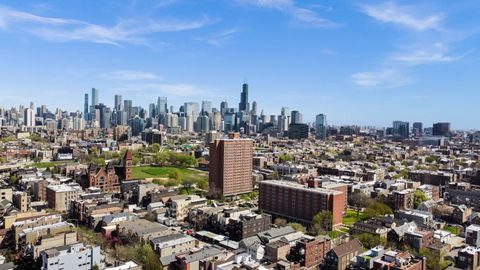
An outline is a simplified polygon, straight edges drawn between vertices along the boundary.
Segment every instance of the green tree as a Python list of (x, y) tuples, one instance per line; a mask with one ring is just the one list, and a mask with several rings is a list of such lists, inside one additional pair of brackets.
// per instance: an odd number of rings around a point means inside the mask
[(429, 156), (425, 158), (425, 162), (430, 163), (432, 163), (436, 161), (436, 158), (433, 156)]
[(292, 159), (291, 155), (287, 153), (283, 153), (279, 158), (279, 162), (281, 163), (285, 163), (292, 160)]
[(388, 241), (384, 238), (382, 238), (378, 235), (373, 234), (369, 233), (362, 233), (354, 236), (356, 238), (360, 240), (361, 243), (362, 241), (363, 246), (369, 249), (379, 245), (381, 245), (385, 246), (387, 242)]
[(378, 201), (375, 201), (367, 207), (365, 211), (365, 216), (368, 218), (383, 216), (392, 214), (393, 212), (391, 208), (387, 205), (383, 203)]
[(364, 193), (363, 192), (359, 192), (357, 191), (348, 196), (348, 204), (354, 208), (357, 214), (357, 218), (359, 215), (359, 213), (361, 209), (369, 206), (372, 202), (371, 198)]
[(414, 193), (414, 208), (416, 208), (422, 203), (428, 200), (428, 199), (427, 195), (423, 192), (419, 190), (415, 190)]
[(299, 223), (288, 223), (288, 225), (292, 227), (292, 228), (298, 232), (307, 233), (307, 228), (301, 224)]
[(326, 232), (331, 230), (332, 226), (333, 218), (332, 211), (323, 210), (322, 211), (316, 214), (313, 218), (312, 230), (313, 230), (317, 235), (326, 233)]
[(161, 269), (161, 264), (152, 248), (149, 244), (145, 243), (137, 249), (136, 256), (136, 261), (138, 261), (142, 266), (144, 270), (154, 270)]
[(420, 251), (420, 255), (426, 257), (427, 269), (432, 270), (442, 270), (448, 267), (450, 263), (450, 262), (444, 260), (444, 255), (446, 254), (441, 254), (440, 252), (426, 248), (422, 248)]

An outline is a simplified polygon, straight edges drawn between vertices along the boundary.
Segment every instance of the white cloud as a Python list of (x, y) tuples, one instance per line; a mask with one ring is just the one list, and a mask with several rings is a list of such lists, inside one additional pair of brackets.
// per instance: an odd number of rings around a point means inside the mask
[(442, 63), (453, 62), (461, 59), (466, 55), (459, 55), (455, 56), (449, 55), (449, 50), (447, 46), (441, 42), (433, 43), (433, 46), (421, 46), (424, 48), (417, 48), (408, 52), (400, 53), (393, 56), (392, 60), (410, 65), (417, 65), (433, 63)]
[(376, 87), (393, 88), (402, 86), (411, 83), (412, 79), (407, 76), (401, 72), (395, 69), (389, 68), (376, 71), (367, 71), (356, 73), (351, 76), (353, 80), (354, 84), (363, 87)]
[(115, 45), (119, 46), (125, 43), (142, 44), (147, 44), (146, 36), (150, 34), (165, 32), (173, 32), (191, 30), (201, 28), (217, 22), (218, 20), (211, 19), (205, 16), (197, 20), (190, 21), (168, 20), (157, 21), (153, 20), (147, 21), (121, 20), (116, 24), (112, 26), (105, 26), (91, 23), (84, 21), (61, 18), (39, 16), (29, 13), (15, 10), (4, 6), (0, 6), (0, 30), (9, 30), (17, 32), (26, 32), (47, 40), (57, 42), (63, 42), (78, 41), (107, 44)]
[(415, 65), (439, 62), (451, 62), (456, 61), (462, 58), (464, 56), (453, 56), (445, 55), (444, 53), (440, 52), (417, 51), (416, 51), (411, 54), (399, 55), (393, 57), (393, 60), (406, 63)]
[(264, 8), (275, 9), (287, 14), (293, 18), (296, 23), (307, 26), (324, 28), (336, 27), (340, 25), (326, 18), (320, 16), (318, 13), (311, 9), (300, 7), (292, 0), (237, 0), (238, 2), (253, 5)]
[(113, 80), (150, 80), (159, 79), (159, 77), (155, 73), (143, 71), (133, 70), (116, 70), (118, 71), (114, 71), (106, 73), (101, 75), (101, 77)]
[(425, 15), (418, 15), (421, 11), (416, 11), (413, 7), (405, 6), (399, 6), (392, 2), (389, 2), (378, 5), (365, 5), (360, 7), (364, 13), (380, 22), (385, 23), (390, 23), (409, 28), (418, 31), (434, 30), (438, 30), (443, 19), (443, 15), (439, 14)]
[(195, 40), (202, 41), (203, 41), (214, 46), (219, 47), (223, 46), (226, 43), (237, 33), (241, 31), (241, 29), (236, 27), (233, 27), (218, 33), (216, 33), (206, 37), (196, 37)]

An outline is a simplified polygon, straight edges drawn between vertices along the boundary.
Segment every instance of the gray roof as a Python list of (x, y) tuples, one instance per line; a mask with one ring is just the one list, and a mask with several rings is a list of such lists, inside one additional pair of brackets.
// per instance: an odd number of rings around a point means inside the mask
[(185, 256), (185, 261), (188, 263), (201, 260), (204, 259), (220, 254), (223, 252), (221, 249), (211, 246), (213, 247), (207, 247), (198, 252), (191, 254)]
[(159, 237), (153, 239), (150, 241), (154, 244), (162, 243), (163, 242), (167, 242), (173, 240), (184, 238), (188, 237), (187, 236), (183, 234), (175, 233), (176, 234), (172, 234)]
[(278, 228), (274, 228), (263, 232), (257, 233), (258, 237), (263, 238), (272, 239), (280, 237), (289, 234), (297, 232), (290, 226), (286, 226), (284, 227)]

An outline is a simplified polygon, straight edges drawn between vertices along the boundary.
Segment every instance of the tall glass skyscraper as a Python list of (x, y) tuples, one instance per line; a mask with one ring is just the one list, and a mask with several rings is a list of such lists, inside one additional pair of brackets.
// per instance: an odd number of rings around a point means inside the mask
[(88, 98), (88, 93), (85, 93), (84, 102), (84, 118), (85, 120), (89, 120), (89, 109), (88, 100), (89, 96)]
[(99, 105), (99, 90), (95, 88), (92, 88), (92, 94), (91, 98), (92, 98), (91, 102), (91, 106), (93, 106), (93, 107), (97, 105)]
[(250, 108), (248, 101), (248, 84), (245, 82), (242, 87), (241, 100), (239, 104), (239, 111), (244, 111), (248, 113), (249, 111), (249, 106)]
[(316, 130), (316, 138), (319, 139), (323, 140), (324, 139), (327, 137), (327, 116), (324, 114), (319, 114), (317, 115), (316, 116), (315, 128)]
[(168, 112), (167, 97), (158, 97), (157, 104), (157, 113), (158, 115), (167, 113)]
[(115, 95), (114, 100), (114, 109), (118, 111), (123, 111), (123, 106), (122, 95)]

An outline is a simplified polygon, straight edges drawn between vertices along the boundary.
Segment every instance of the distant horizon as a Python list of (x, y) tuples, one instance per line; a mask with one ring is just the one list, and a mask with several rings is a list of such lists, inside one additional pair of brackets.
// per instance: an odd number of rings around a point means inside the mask
[[(414, 120), (416, 121), (410, 121), (403, 119), (395, 119), (391, 121), (391, 123), (383, 126), (375, 125), (351, 123), (331, 123), (329, 120), (329, 114), (324, 112), (318, 113), (310, 117), (314, 120), (304, 120), (309, 119), (301, 110), (289, 108), (291, 113), (292, 110), (296, 110), (303, 114), (304, 124), (311, 124), (315, 123), (315, 116), (321, 113), (326, 114), (328, 126), (338, 127), (343, 126), (357, 126), (361, 127), (386, 128), (392, 127), (392, 123), (395, 121), (402, 121), (409, 122), (411, 130), (413, 123), (418, 122), (422, 123), (424, 129), (432, 127), (434, 123), (448, 122), (451, 126), (451, 131), (470, 131), (479, 130), (474, 128), (470, 129), (461, 129), (455, 128), (454, 123), (446, 121), (437, 121), (430, 123)], [(83, 104), (82, 108), (74, 109), (67, 109), (57, 106), (51, 106), (44, 104), (39, 104), (32, 100), (27, 102), (24, 104), (18, 104), (15, 106), (4, 106), (0, 103), (0, 108), (9, 109), (13, 107), (17, 109), (22, 105), (26, 108), (33, 102), (35, 109), (43, 105), (46, 105), (50, 112), (53, 112), (57, 109), (70, 112), (79, 112), (83, 113)], [(113, 110), (114, 106), (114, 94), (111, 98), (113, 102), (109, 103), (101, 100), (102, 93), (100, 89), (93, 87), (99, 91), (99, 104), (102, 103)], [(185, 102), (195, 102), (199, 104), (200, 108), (202, 101), (211, 101), (209, 100), (187, 100), (183, 103), (177, 105), (173, 105), (175, 110), (173, 113), (179, 112), (179, 108), (184, 105)], [(139, 106), (148, 111), (149, 104), (140, 104), (135, 103), (135, 100), (131, 100), (134, 107)], [(238, 102), (236, 102), (237, 106), (232, 107), (232, 103), (230, 101), (226, 100), (230, 108), (234, 108), (238, 110)], [(220, 109), (220, 102), (225, 101), (223, 100), (218, 103), (218, 107), (212, 101), (212, 108)], [(278, 113), (274, 114), (264, 113), (268, 116), (273, 115), (279, 115), (282, 107), (279, 107)], [(89, 102), (89, 108), (91, 105), (91, 90), (88, 94)], [(262, 108), (258, 106), (258, 115), (260, 115)], [(129, 99), (122, 95), (122, 102)], [(168, 110), (171, 105), (167, 96)], [(250, 107), (252, 102), (257, 100), (250, 100), (249, 98)], [(157, 99), (149, 103), (155, 103), (156, 105)], [(82, 94), (83, 99), (86, 92)]]
[(178, 108), (183, 102), (209, 100), (218, 108), (221, 100), (227, 100), (230, 107), (238, 107), (242, 82), (247, 79), (250, 87), (249, 102), (257, 101), (259, 110), (264, 109), (266, 115), (279, 115), (282, 107), (300, 111), (306, 122), (313, 122), (316, 114), (326, 113), (329, 124), (389, 127), (394, 120), (421, 122), (427, 127), (436, 122), (450, 122), (452, 130), (478, 130), (480, 115), (478, 108), (480, 78), (478, 74), (480, 34), (479, 2), (447, 1), (353, 1), (245, 0), (220, 1), (142, 0), (119, 1), (110, 0), (88, 4), (80, 2), (47, 0), (41, 2), (29, 0), (0, 4), (0, 106), (8, 108), (33, 101), (37, 105), (45, 104), (51, 109), (58, 107), (68, 111), (83, 110), (83, 95), (94, 87), (100, 89), (100, 101), (111, 107), (116, 93), (147, 109), (149, 103), (155, 103), (158, 96), (166, 96), (169, 103)]

